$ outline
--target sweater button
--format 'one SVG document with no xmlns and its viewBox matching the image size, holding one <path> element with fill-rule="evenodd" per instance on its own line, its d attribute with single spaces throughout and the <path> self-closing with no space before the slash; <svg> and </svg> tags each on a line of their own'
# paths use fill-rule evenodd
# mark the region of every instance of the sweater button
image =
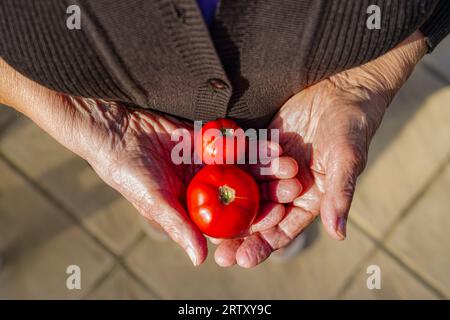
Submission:
<svg viewBox="0 0 450 320">
<path fill-rule="evenodd" d="M 187 16 L 186 9 L 178 6 L 174 4 L 173 3 L 173 7 L 177 17 L 182 23 L 187 24 Z"/>
<path fill-rule="evenodd" d="M 209 83 L 213 88 L 222 90 L 228 88 L 228 85 L 223 81 L 219 79 L 209 79 L 208 81 Z"/>
</svg>

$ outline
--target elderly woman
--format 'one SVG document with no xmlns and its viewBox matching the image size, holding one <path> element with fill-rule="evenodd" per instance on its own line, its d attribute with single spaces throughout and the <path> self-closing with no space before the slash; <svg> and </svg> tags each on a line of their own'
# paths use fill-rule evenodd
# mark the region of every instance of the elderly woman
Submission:
<svg viewBox="0 0 450 320">
<path fill-rule="evenodd" d="M 143 216 L 160 226 L 185 250 L 195 265 L 201 264 L 207 256 L 206 239 L 186 215 L 183 199 L 186 187 L 195 172 L 194 165 L 175 165 L 170 161 L 171 133 L 178 128 L 192 129 L 191 121 L 230 117 L 245 127 L 280 129 L 280 145 L 272 144 L 280 153 L 278 170 L 272 172 L 270 184 L 271 193 L 262 199 L 261 213 L 264 217 L 244 238 L 222 241 L 216 249 L 215 258 L 218 265 L 252 267 L 265 260 L 272 252 L 286 246 L 320 215 L 327 233 L 337 241 L 346 238 L 346 222 L 357 178 L 365 166 L 369 144 L 391 100 L 423 56 L 434 48 L 450 31 L 450 2 L 446 0 L 317 0 L 248 1 L 186 0 L 96 0 L 58 1 L 1 0 L 0 5 L 0 102 L 10 106 L 27 116 L 62 144 L 89 162 L 101 178 L 130 201 Z M 295 180 L 299 179 L 304 188 L 301 192 Z"/>
</svg>

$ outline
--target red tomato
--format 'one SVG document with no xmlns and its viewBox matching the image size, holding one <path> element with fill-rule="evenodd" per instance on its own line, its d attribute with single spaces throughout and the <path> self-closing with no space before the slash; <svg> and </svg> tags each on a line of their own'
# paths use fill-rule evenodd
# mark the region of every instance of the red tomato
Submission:
<svg viewBox="0 0 450 320">
<path fill-rule="evenodd" d="M 236 164 L 238 159 L 240 159 L 245 153 L 245 138 L 243 134 L 243 130 L 232 120 L 228 119 L 217 119 L 217 120 L 209 122 L 202 127 L 201 133 L 196 135 L 196 150 L 197 156 L 201 158 L 204 163 L 209 164 L 225 164 L 227 157 L 234 162 L 227 162 L 230 163 Z M 241 129 L 241 135 L 236 136 L 236 130 Z"/>
<path fill-rule="evenodd" d="M 233 238 L 240 235 L 250 227 L 256 216 L 259 208 L 260 197 L 258 186 L 254 179 L 246 172 L 233 165 L 209 165 L 199 171 L 194 177 L 187 189 L 187 204 L 190 217 L 203 233 L 214 238 Z"/>
</svg>

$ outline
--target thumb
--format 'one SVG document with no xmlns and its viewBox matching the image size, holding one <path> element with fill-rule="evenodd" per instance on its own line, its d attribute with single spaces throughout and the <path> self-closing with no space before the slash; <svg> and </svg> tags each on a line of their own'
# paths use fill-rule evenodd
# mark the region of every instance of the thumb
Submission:
<svg viewBox="0 0 450 320">
<path fill-rule="evenodd" d="M 184 249 L 195 266 L 199 265 L 206 259 L 207 253 L 207 246 L 206 239 L 199 230 L 189 218 L 186 211 L 178 200 L 169 192 L 159 191 L 152 193 L 152 197 L 148 197 L 144 206 L 140 205 L 138 211 L 144 216 L 155 221 L 168 233 L 170 237 Z"/>
<path fill-rule="evenodd" d="M 356 150 L 356 148 L 349 146 L 336 148 L 330 154 L 327 160 L 325 185 L 324 196 L 322 197 L 320 209 L 321 219 L 327 232 L 333 239 L 340 240 L 344 240 L 346 236 L 346 228 L 348 215 L 353 197 L 357 178 L 364 168 L 365 164 L 365 156 L 361 156 L 362 153 Z"/>
</svg>

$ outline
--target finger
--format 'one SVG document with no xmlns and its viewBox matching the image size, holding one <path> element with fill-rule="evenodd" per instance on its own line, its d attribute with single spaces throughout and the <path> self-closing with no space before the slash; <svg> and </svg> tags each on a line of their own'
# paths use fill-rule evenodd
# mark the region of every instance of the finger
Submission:
<svg viewBox="0 0 450 320">
<path fill-rule="evenodd" d="M 285 206 L 279 203 L 267 202 L 261 204 L 259 214 L 255 220 L 255 221 L 251 227 L 251 232 L 253 233 L 264 230 L 269 229 L 277 225 L 283 218 L 285 214 Z"/>
<path fill-rule="evenodd" d="M 277 250 L 286 246 L 293 240 L 288 236 L 277 226 L 274 227 L 266 230 L 264 230 L 260 232 L 260 236 L 274 249 L 272 250 Z"/>
<path fill-rule="evenodd" d="M 287 203 L 291 202 L 301 193 L 302 187 L 300 183 L 295 177 L 291 179 L 279 180 L 267 182 L 260 184 L 260 189 L 261 199 L 264 201 L 268 201 L 282 203 Z"/>
<path fill-rule="evenodd" d="M 223 242 L 223 239 L 214 238 L 206 236 L 211 242 L 212 243 L 216 245 L 218 245 Z"/>
<path fill-rule="evenodd" d="M 277 158 L 281 156 L 283 152 L 282 148 L 277 142 L 269 140 L 260 140 L 258 144 L 258 159 L 260 160 L 264 160 Z"/>
<path fill-rule="evenodd" d="M 260 232 L 262 238 L 275 250 L 279 249 L 286 246 L 294 239 L 307 227 L 313 222 L 316 217 L 316 215 L 301 208 L 293 207 L 291 206 L 286 208 L 286 215 L 284 219 L 280 222 L 278 226 Z"/>
<path fill-rule="evenodd" d="M 278 228 L 286 235 L 291 239 L 295 239 L 302 230 L 303 230 L 313 222 L 316 216 L 310 212 L 298 207 L 291 206 L 286 209 L 286 217 L 279 223 Z"/>
<path fill-rule="evenodd" d="M 282 155 L 283 151 L 282 147 L 277 143 L 273 141 L 268 140 L 264 140 L 250 139 L 248 145 L 248 149 L 247 151 L 249 163 L 255 164 L 261 162 L 266 163 L 272 159 L 280 157 Z"/>
<path fill-rule="evenodd" d="M 305 192 L 301 193 L 299 197 L 298 197 L 293 201 L 293 205 L 297 207 L 301 208 L 307 211 L 311 212 L 317 216 L 320 212 L 320 207 L 321 201 L 323 194 L 319 189 L 319 187 L 315 184 L 314 184 Z"/>
<path fill-rule="evenodd" d="M 228 267 L 233 265 L 236 264 L 236 253 L 238 249 L 243 241 L 242 239 L 233 239 L 231 240 L 226 240 L 221 243 L 217 248 L 214 255 L 216 263 L 220 266 L 223 267 Z"/>
<path fill-rule="evenodd" d="M 365 160 L 358 156 L 358 152 L 351 147 L 345 147 L 338 150 L 331 155 L 327 162 L 325 185 L 325 193 L 322 198 L 320 211 L 323 224 L 328 234 L 333 238 L 337 240 L 343 240 L 346 236 L 346 227 L 348 215 L 353 197 L 357 178 L 364 166 Z"/>
<path fill-rule="evenodd" d="M 145 216 L 153 218 L 169 235 L 172 239 L 182 247 L 188 255 L 195 266 L 199 265 L 206 259 L 207 253 L 207 248 L 206 239 L 199 230 L 189 218 L 186 212 L 177 199 L 171 194 L 167 192 L 161 191 L 152 193 L 152 197 L 147 197 L 138 207 L 139 211 Z"/>
<path fill-rule="evenodd" d="M 273 251 L 273 250 L 270 246 L 264 239 L 259 236 L 259 233 L 255 233 L 246 238 L 242 243 L 238 249 L 236 253 L 236 261 L 239 266 L 246 268 L 250 268 L 254 267 L 262 262 L 268 258 Z"/>
<path fill-rule="evenodd" d="M 298 166 L 296 161 L 291 157 L 286 156 L 282 156 L 271 160 L 266 163 L 260 163 L 252 165 L 247 165 L 247 171 L 258 181 L 266 181 L 278 179 L 288 179 L 292 178 L 296 176 L 298 172 Z"/>
</svg>

